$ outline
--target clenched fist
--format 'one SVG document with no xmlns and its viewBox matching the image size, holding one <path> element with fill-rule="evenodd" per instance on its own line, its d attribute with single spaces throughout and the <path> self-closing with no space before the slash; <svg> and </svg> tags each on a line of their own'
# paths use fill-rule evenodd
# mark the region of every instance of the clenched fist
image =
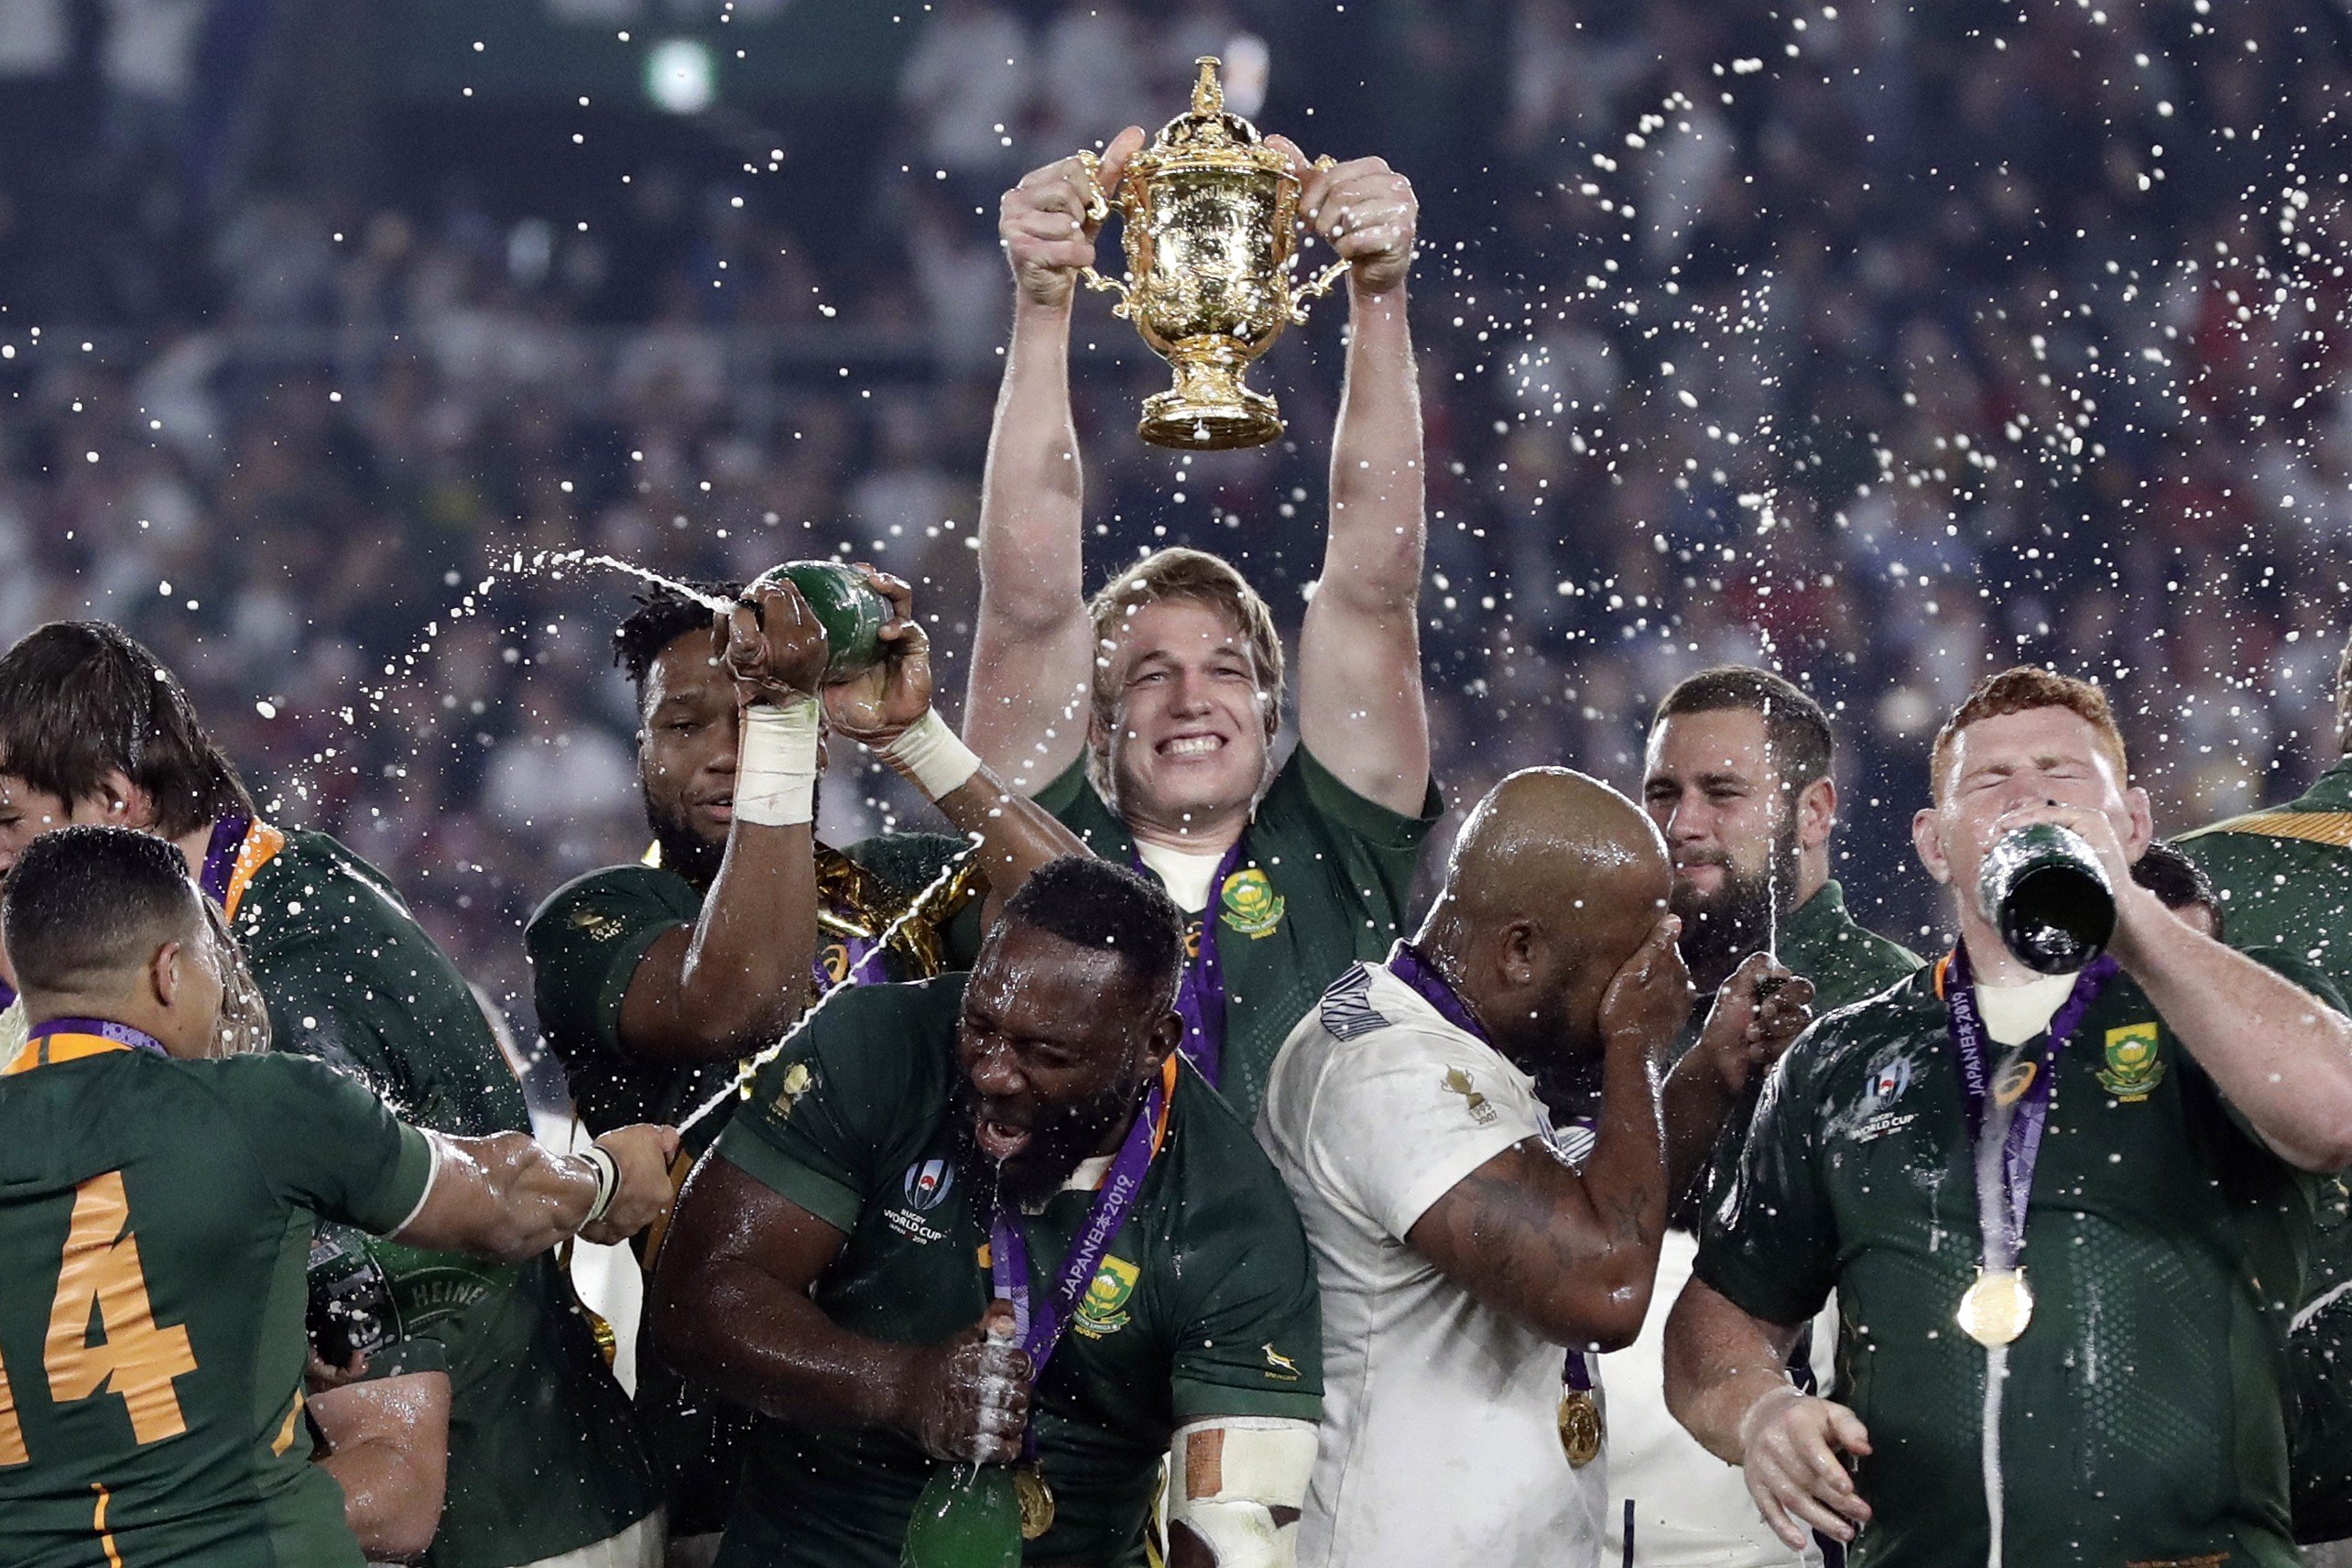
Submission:
<svg viewBox="0 0 2352 1568">
<path fill-rule="evenodd" d="M 1082 269 L 1094 264 L 1105 199 L 1116 186 L 1129 159 L 1143 146 L 1145 132 L 1132 125 L 1114 138 L 1093 168 L 1085 158 L 1074 155 L 1030 172 L 1000 200 L 999 234 L 1022 302 L 1050 309 L 1069 307 Z"/>
</svg>

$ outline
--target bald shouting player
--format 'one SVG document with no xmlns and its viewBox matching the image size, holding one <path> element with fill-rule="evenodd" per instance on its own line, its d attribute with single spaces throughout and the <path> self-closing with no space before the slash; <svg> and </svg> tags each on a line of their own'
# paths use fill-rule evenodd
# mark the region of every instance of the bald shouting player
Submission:
<svg viewBox="0 0 2352 1568">
<path fill-rule="evenodd" d="M 1602 1419 L 1590 1352 L 1626 1345 L 1641 1327 L 1659 1258 L 1670 1192 L 1659 1099 L 1660 1074 L 1693 1005 L 1661 836 L 1638 807 L 1599 782 L 1563 769 L 1528 769 L 1498 784 L 1465 823 L 1439 899 L 1416 936 L 1378 962 L 1348 968 L 1290 1036 L 1276 1062 L 1258 1129 L 1301 1213 L 1318 1266 L 1324 1311 L 1325 1415 L 1301 1532 L 1300 1562 L 1308 1568 L 1597 1563 L 1605 1500 Z M 1604 1065 L 1597 1138 L 1580 1171 L 1565 1161 L 1537 1083 L 1596 1056 Z"/>
<path fill-rule="evenodd" d="M 1436 816 L 1415 622 L 1424 532 L 1421 417 L 1405 302 L 1418 210 L 1409 183 L 1375 158 L 1318 171 L 1279 138 L 1302 182 L 1301 213 L 1351 267 L 1346 381 L 1333 444 L 1328 546 L 1299 637 L 1298 746 L 1279 768 L 1271 746 L 1280 726 L 1285 655 L 1268 603 L 1224 560 L 1194 550 L 1169 549 L 1130 564 L 1089 601 L 1083 593 L 1083 492 L 1068 376 L 1069 332 L 1078 270 L 1093 262 L 1098 230 L 1089 210 L 1116 181 L 1143 133 L 1129 127 L 1108 146 L 1097 177 L 1076 157 L 1034 171 L 1004 198 L 1000 229 L 1017 285 L 1015 326 L 991 441 L 978 535 L 982 589 L 964 731 L 974 750 L 1012 788 L 1029 792 L 1104 857 L 1157 877 L 1189 919 L 1188 962 L 1181 997 L 1185 1056 L 1247 1118 L 1286 1033 L 1349 963 L 1379 955 L 1399 931 L 1421 848 Z"/>
</svg>

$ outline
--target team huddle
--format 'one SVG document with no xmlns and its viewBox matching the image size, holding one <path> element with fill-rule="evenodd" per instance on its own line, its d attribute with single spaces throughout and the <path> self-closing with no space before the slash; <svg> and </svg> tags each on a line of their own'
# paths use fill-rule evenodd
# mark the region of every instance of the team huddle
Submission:
<svg viewBox="0 0 2352 1568">
<path fill-rule="evenodd" d="M 1833 873 L 1839 800 L 1830 718 L 1795 684 L 1744 666 L 1694 674 L 1661 702 L 1627 790 L 1563 766 L 1514 773 L 1468 811 L 1426 910 L 1412 890 L 1442 801 L 1421 691 L 1422 440 L 1405 297 L 1416 213 L 1410 187 L 1375 159 L 1310 171 L 1301 212 L 1348 264 L 1351 318 L 1323 562 L 1290 661 L 1265 599 L 1217 556 L 1174 547 L 1124 565 L 1090 598 L 1068 355 L 1071 305 L 1127 142 L 1033 172 L 1003 203 L 1018 302 L 979 524 L 981 589 L 960 735 L 935 711 L 925 620 L 907 583 L 859 569 L 888 612 L 872 666 L 841 679 L 822 616 L 784 578 L 642 595 L 614 637 L 636 703 L 648 854 L 554 889 L 527 928 L 539 1025 L 591 1140 L 569 1154 L 540 1146 L 492 1018 L 382 877 L 331 838 L 267 822 L 168 669 L 112 626 L 47 625 L 0 656 L 0 1568 L 292 1565 L 887 1568 L 1009 1560 L 1076 1568 L 1423 1568 L 1429 1564 L 2265 1564 L 2352 1534 L 2352 1248 L 2342 1171 L 2352 1143 L 2352 648 L 2341 673 L 2346 753 L 2300 800 L 2215 825 L 2158 824 L 2099 690 L 2034 668 L 1987 677 L 1939 731 L 1912 835 L 1958 940 L 1925 956 L 1861 925 Z M 2053 970 L 1978 896 L 1989 856 L 2032 827 L 2083 844 L 2113 911 L 2096 957 Z M 829 846 L 813 833 L 822 771 L 854 742 L 936 806 L 943 830 Z M 566 1269 L 571 1238 L 632 1243 L 648 1287 L 633 1393 Z M 1011 1557 L 956 1555 L 941 1507 L 1001 1476 L 1019 1515 Z"/>
</svg>

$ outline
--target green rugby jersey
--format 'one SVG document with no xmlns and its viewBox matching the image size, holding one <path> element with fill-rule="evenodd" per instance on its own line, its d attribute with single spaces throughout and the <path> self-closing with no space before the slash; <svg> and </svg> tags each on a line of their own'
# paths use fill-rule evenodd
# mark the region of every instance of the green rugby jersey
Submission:
<svg viewBox="0 0 2352 1568">
<path fill-rule="evenodd" d="M 734 1060 L 691 1067 L 643 1061 L 624 1049 L 619 1025 L 623 1001 L 646 951 L 665 932 L 691 925 L 700 917 L 704 893 L 674 869 L 641 864 L 605 867 L 577 878 L 552 894 L 530 918 L 526 937 L 542 1037 L 566 1069 L 569 1089 L 581 1119 L 593 1134 L 639 1120 L 675 1124 L 727 1090 L 741 1068 Z M 673 1535 L 701 1535 L 721 1529 L 730 1509 L 751 1417 L 670 1373 L 640 1333 L 637 1407 L 643 1438 L 660 1481 Z M 964 840 L 950 835 L 909 833 L 866 839 L 839 853 L 875 877 L 884 904 L 902 904 L 920 894 L 968 849 Z M 980 944 L 982 902 L 975 898 L 936 934 L 948 969 L 968 969 Z M 857 956 L 842 938 L 821 931 L 818 962 L 830 978 L 846 975 Z M 729 1101 L 684 1133 L 690 1155 L 709 1147 L 735 1108 Z M 905 978 L 898 953 L 885 950 L 877 961 L 892 978 Z"/>
<path fill-rule="evenodd" d="M 2290 1167 L 2250 1133 L 2134 984 L 2118 976 L 2096 1001 L 2057 1063 L 2022 1252 L 2037 1304 L 2030 1328 L 2010 1347 L 2001 1431 L 2008 1563 L 2030 1565 L 2193 1561 L 2291 1567 L 2284 1399 L 2287 1326 L 2301 1296 L 2318 1179 Z M 1804 1323 L 1835 1289 L 1841 1318 L 1835 1394 L 1868 1426 L 1873 1454 L 1856 1462 L 1857 1484 L 1876 1512 L 1852 1551 L 1856 1568 L 1981 1568 L 1989 1545 L 1980 1456 L 1986 1352 L 1958 1330 L 1954 1314 L 1980 1259 L 1976 1193 L 1937 965 L 1813 1027 L 1772 1072 L 1741 1160 L 1707 1214 L 1695 1273 L 1742 1310 L 1773 1323 Z M 2291 958 L 2269 953 L 2264 962 L 2332 1000 L 2327 980 Z"/>
<path fill-rule="evenodd" d="M 1303 1233 L 1277 1175 L 1239 1116 L 1189 1069 L 1181 1073 L 1164 1143 L 1040 1384 L 1034 1420 L 1041 1469 L 1059 1504 L 1053 1530 L 1029 1548 L 1026 1562 L 1105 1568 L 1142 1563 L 1144 1520 L 1168 1441 L 1183 1421 L 1231 1414 L 1318 1420 L 1321 1403 L 1320 1309 Z M 964 975 L 911 985 L 868 986 L 835 996 L 759 1075 L 751 1099 L 722 1135 L 716 1153 L 846 1236 L 845 1248 L 815 1289 L 815 1301 L 844 1329 L 875 1338 L 913 1344 L 940 1342 L 976 1323 L 992 1294 L 983 1257 L 989 1196 L 961 1178 L 950 1108 Z M 893 1568 L 909 1516 L 932 1466 L 908 1435 L 762 1421 L 720 1562 L 726 1568 Z M 1094 1194 L 1063 1192 L 1029 1223 L 1033 1290 L 1047 1290 Z"/>
<path fill-rule="evenodd" d="M 1212 895 L 1217 919 L 1217 955 L 1226 993 L 1226 1029 L 1221 1062 L 1221 1092 L 1247 1122 L 1255 1116 L 1274 1061 L 1292 1028 L 1315 1006 L 1323 991 L 1354 962 L 1382 960 L 1402 928 L 1421 849 L 1443 811 L 1443 796 L 1432 779 L 1419 817 L 1400 815 L 1360 796 L 1331 774 L 1301 743 L 1277 774 L 1251 816 L 1242 863 Z M 1083 757 L 1035 795 L 1039 803 L 1087 843 L 1095 855 L 1123 866 L 1138 867 L 1133 836 L 1093 786 Z"/>
<path fill-rule="evenodd" d="M 315 1062 L 273 1055 L 194 1062 L 120 1048 L 0 1075 L 0 1560 L 14 1568 L 117 1568 L 168 1562 L 200 1568 L 358 1568 L 363 1555 L 344 1524 L 342 1489 L 315 1465 L 302 1422 L 304 1271 L 317 1214 L 381 1232 L 404 1223 L 423 1196 L 432 1166 L 429 1143 L 358 1083 Z"/>
<path fill-rule="evenodd" d="M 1833 877 L 1788 917 L 1777 937 L 1776 951 L 1781 962 L 1795 975 L 1811 981 L 1817 990 L 1813 1010 L 1819 1016 L 1875 996 L 1918 970 L 1923 962 L 1915 953 L 1858 924 L 1848 912 L 1841 883 Z"/>
<path fill-rule="evenodd" d="M 640 961 L 658 938 L 699 920 L 705 894 L 678 871 L 639 863 L 605 867 L 579 877 L 550 896 L 530 918 L 525 938 L 533 970 L 535 1000 L 543 1039 L 564 1066 L 572 1100 L 583 1125 L 596 1134 L 636 1121 L 673 1123 L 725 1089 L 740 1068 L 734 1061 L 691 1068 L 638 1060 L 622 1046 L 619 1025 L 623 1001 Z M 962 838 L 937 834 L 890 834 L 859 842 L 839 853 L 877 877 L 887 896 L 903 899 L 920 893 L 968 847 Z M 940 934 L 947 970 L 968 969 L 981 939 L 978 900 L 974 900 Z M 841 940 L 821 934 L 819 960 L 830 975 L 845 972 L 851 956 Z M 705 1148 L 722 1122 L 716 1115 L 698 1128 L 694 1148 Z M 894 977 L 898 977 L 897 954 L 884 955 Z"/>
<path fill-rule="evenodd" d="M 651 1512 L 657 1502 L 633 1413 L 558 1262 L 546 1255 L 516 1266 L 493 1266 L 386 1245 L 397 1285 L 417 1302 L 413 1329 L 443 1344 L 452 1387 L 447 1503 L 427 1562 L 433 1568 L 513 1568 L 612 1537 Z M 525 1097 L 465 980 L 375 869 L 323 833 L 289 832 L 281 849 L 254 872 L 234 909 L 233 926 L 268 1006 L 276 1048 L 342 1065 L 363 1077 L 398 1112 L 420 1126 L 464 1137 L 531 1130 Z"/>
<path fill-rule="evenodd" d="M 2181 837 L 2177 844 L 2212 877 L 2219 892 L 2225 938 L 2236 945 L 2275 947 L 2301 954 L 2331 975 L 2341 994 L 2352 998 L 2352 757 L 2329 769 L 2305 795 L 2279 808 L 2236 817 Z M 2294 1513 L 2298 1539 L 2315 1541 L 2352 1538 L 2352 1199 L 2340 1176 L 2324 1192 L 2308 1301 L 2291 1338 L 2298 1407 L 2293 1445 Z"/>
</svg>

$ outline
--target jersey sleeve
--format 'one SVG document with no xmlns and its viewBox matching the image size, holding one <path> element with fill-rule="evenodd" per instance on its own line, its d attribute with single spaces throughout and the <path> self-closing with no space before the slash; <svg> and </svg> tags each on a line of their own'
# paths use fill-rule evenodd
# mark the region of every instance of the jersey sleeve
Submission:
<svg viewBox="0 0 2352 1568">
<path fill-rule="evenodd" d="M 2348 1011 L 2342 993 L 2330 975 L 2299 955 L 2274 946 L 2248 946 L 2239 950 L 2244 955 L 2293 983 L 2326 1007 L 2340 1012 Z M 2192 1053 L 2183 1052 L 2186 1070 L 2201 1078 L 2210 1088 L 2214 1103 L 2221 1107 L 2234 1127 L 2259 1155 L 2285 1160 L 2236 1103 L 2232 1102 Z"/>
<path fill-rule="evenodd" d="M 1318 1089 L 1306 1138 L 1310 1174 L 1337 1200 L 1371 1218 L 1387 1236 L 1401 1244 L 1415 1223 L 1444 1194 L 1486 1162 L 1531 1136 L 1532 1107 L 1516 1105 L 1527 1092 L 1498 1071 L 1492 1051 L 1467 1038 L 1394 1025 L 1357 1038 L 1335 1059 Z M 1498 1098 L 1522 1111 L 1506 1115 Z"/>
<path fill-rule="evenodd" d="M 1263 1181 L 1225 1205 L 1233 1250 L 1223 1266 L 1193 1270 L 1198 1294 L 1186 1301 L 1171 1372 L 1171 1404 L 1179 1423 L 1215 1417 L 1247 1415 L 1319 1421 L 1322 1408 L 1321 1310 L 1312 1259 L 1297 1214 L 1269 1168 Z"/>
<path fill-rule="evenodd" d="M 1261 807 L 1261 813 L 1282 813 L 1287 807 L 1311 811 L 1337 847 L 1341 862 L 1371 907 L 1387 909 L 1397 924 L 1402 922 L 1425 842 L 1444 811 L 1442 791 L 1433 778 L 1427 785 L 1421 811 L 1416 816 L 1396 812 L 1353 791 L 1301 744 Z"/>
<path fill-rule="evenodd" d="M 531 917 L 525 937 L 533 975 L 535 1006 L 544 1034 L 561 1050 L 586 1046 L 616 1058 L 624 1056 L 619 1029 L 622 1004 L 638 965 L 649 947 L 666 932 L 691 924 L 636 867 L 584 877 L 558 891 Z"/>
<path fill-rule="evenodd" d="M 1743 1311 L 1765 1322 L 1786 1326 L 1803 1325 L 1821 1309 L 1835 1283 L 1836 1247 L 1835 1219 L 1815 1158 L 1819 1146 L 1808 1048 L 1818 1039 L 1818 1026 L 1792 1046 L 1767 1077 L 1745 1145 L 1737 1160 L 1725 1160 L 1703 1219 L 1695 1275 Z"/>
<path fill-rule="evenodd" d="M 915 1097 L 915 1052 L 936 1042 L 906 1006 L 907 994 L 930 987 L 882 984 L 838 991 L 815 1011 L 755 1077 L 750 1096 L 717 1140 L 717 1152 L 762 1184 L 845 1234 L 854 1228 L 869 1196 L 878 1190 L 877 1151 L 893 1122 Z"/>
<path fill-rule="evenodd" d="M 315 1061 L 273 1053 L 223 1063 L 235 1072 L 222 1083 L 249 1147 L 274 1192 L 299 1206 L 379 1236 L 392 1232 L 412 1216 L 429 1188 L 436 1159 L 429 1138 L 398 1120 L 364 1084 Z"/>
</svg>

